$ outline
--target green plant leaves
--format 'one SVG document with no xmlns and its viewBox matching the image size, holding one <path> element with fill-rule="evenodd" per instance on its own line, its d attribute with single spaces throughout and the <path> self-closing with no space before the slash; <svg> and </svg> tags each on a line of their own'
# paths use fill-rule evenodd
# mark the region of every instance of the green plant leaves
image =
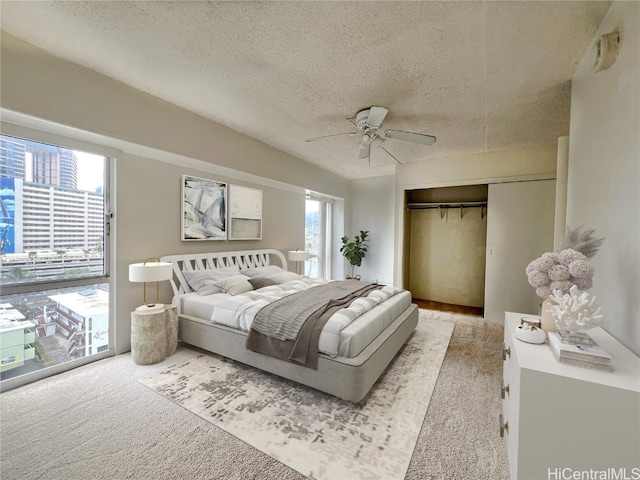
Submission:
<svg viewBox="0 0 640 480">
<path fill-rule="evenodd" d="M 365 242 L 368 236 L 368 231 L 361 230 L 359 234 L 355 236 L 352 242 L 348 236 L 343 236 L 341 239 L 343 245 L 340 249 L 340 251 L 347 260 L 352 266 L 352 272 L 355 267 L 361 266 L 362 262 L 366 255 L 367 251 L 367 246 Z"/>
</svg>

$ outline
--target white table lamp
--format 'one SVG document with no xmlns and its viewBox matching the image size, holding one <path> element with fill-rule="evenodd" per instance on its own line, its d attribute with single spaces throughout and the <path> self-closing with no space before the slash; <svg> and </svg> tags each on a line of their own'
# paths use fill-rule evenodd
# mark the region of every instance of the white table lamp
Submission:
<svg viewBox="0 0 640 480">
<path fill-rule="evenodd" d="M 297 262 L 296 267 L 296 273 L 300 275 L 300 267 L 299 263 L 304 262 L 310 257 L 309 252 L 302 250 L 297 250 L 293 251 L 288 251 L 288 260 L 292 262 Z"/>
<path fill-rule="evenodd" d="M 143 299 L 144 305 L 136 308 L 136 311 L 150 313 L 164 309 L 164 305 L 158 303 L 159 291 L 159 282 L 171 279 L 173 274 L 172 264 L 167 262 L 161 262 L 154 258 L 149 258 L 143 263 L 137 263 L 129 265 L 129 281 L 134 282 L 141 282 L 144 284 L 143 289 Z M 146 282 L 156 282 L 156 298 L 154 303 L 148 303 L 146 297 Z"/>
</svg>

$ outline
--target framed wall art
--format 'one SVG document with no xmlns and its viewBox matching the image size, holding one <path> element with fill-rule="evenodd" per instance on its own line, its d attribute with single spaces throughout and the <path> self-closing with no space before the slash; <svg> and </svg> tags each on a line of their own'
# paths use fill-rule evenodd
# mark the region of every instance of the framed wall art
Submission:
<svg viewBox="0 0 640 480">
<path fill-rule="evenodd" d="M 262 238 L 262 190 L 255 189 L 236 185 L 229 185 L 229 240 L 254 240 Z"/>
<path fill-rule="evenodd" d="M 226 212 L 227 190 L 227 184 L 213 180 L 183 175 L 182 182 L 182 224 L 181 235 L 183 241 L 200 240 L 225 240 L 227 236 Z"/>
</svg>

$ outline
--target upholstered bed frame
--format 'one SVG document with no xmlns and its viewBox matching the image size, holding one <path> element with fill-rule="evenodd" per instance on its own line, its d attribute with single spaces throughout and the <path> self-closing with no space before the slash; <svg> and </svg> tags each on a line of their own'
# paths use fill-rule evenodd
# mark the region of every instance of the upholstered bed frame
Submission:
<svg viewBox="0 0 640 480">
<path fill-rule="evenodd" d="M 320 354 L 317 370 L 256 353 L 245 348 L 247 333 L 214 323 L 209 320 L 182 314 L 179 309 L 179 338 L 183 342 L 297 382 L 352 402 L 358 402 L 364 398 L 417 326 L 419 308 L 413 303 L 355 358 L 336 357 Z M 241 270 L 274 264 L 287 270 L 287 261 L 280 251 L 271 249 L 244 251 L 163 256 L 161 261 L 173 263 L 174 276 L 171 280 L 174 296 L 173 303 L 180 308 L 179 295 L 192 292 L 182 272 L 186 270 L 217 269 L 237 265 Z"/>
</svg>

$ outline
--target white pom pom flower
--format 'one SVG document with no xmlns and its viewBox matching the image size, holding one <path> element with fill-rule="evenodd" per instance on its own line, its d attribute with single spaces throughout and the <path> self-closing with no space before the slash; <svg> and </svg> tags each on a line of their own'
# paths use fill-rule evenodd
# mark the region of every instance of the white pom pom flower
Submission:
<svg viewBox="0 0 640 480">
<path fill-rule="evenodd" d="M 566 249 L 559 253 L 546 253 L 528 264 L 525 270 L 529 284 L 535 288 L 537 295 L 543 298 L 548 298 L 555 289 L 564 294 L 568 294 L 571 287 L 577 285 L 580 290 L 591 288 L 594 269 L 585 255 L 580 252 L 570 249 Z"/>
<path fill-rule="evenodd" d="M 568 266 L 574 261 L 579 260 L 583 260 L 588 261 L 587 257 L 583 254 L 575 250 L 570 249 L 566 249 L 557 254 L 558 262 L 563 265 Z"/>
<path fill-rule="evenodd" d="M 570 271 L 568 267 L 564 265 L 555 265 L 549 269 L 548 274 L 549 278 L 553 281 L 565 281 L 570 279 L 571 275 Z"/>
<path fill-rule="evenodd" d="M 552 292 L 556 291 L 560 291 L 562 295 L 563 294 L 568 293 L 573 285 L 573 283 L 567 280 L 568 281 L 555 281 L 551 283 L 550 288 Z"/>
<path fill-rule="evenodd" d="M 593 285 L 593 281 L 591 277 L 588 277 L 584 278 L 577 278 L 574 280 L 574 284 L 579 290 L 584 291 L 590 289 Z"/>
<path fill-rule="evenodd" d="M 547 299 L 552 293 L 551 288 L 548 286 L 543 286 L 536 288 L 536 294 L 541 298 Z"/>
<path fill-rule="evenodd" d="M 551 281 L 550 277 L 546 274 L 542 272 L 536 271 L 532 271 L 528 276 L 528 281 L 530 285 L 536 288 L 541 286 L 550 285 Z"/>
<path fill-rule="evenodd" d="M 586 260 L 577 260 L 570 263 L 568 270 L 571 276 L 578 278 L 588 278 L 593 277 L 594 269 L 590 262 Z"/>
</svg>

